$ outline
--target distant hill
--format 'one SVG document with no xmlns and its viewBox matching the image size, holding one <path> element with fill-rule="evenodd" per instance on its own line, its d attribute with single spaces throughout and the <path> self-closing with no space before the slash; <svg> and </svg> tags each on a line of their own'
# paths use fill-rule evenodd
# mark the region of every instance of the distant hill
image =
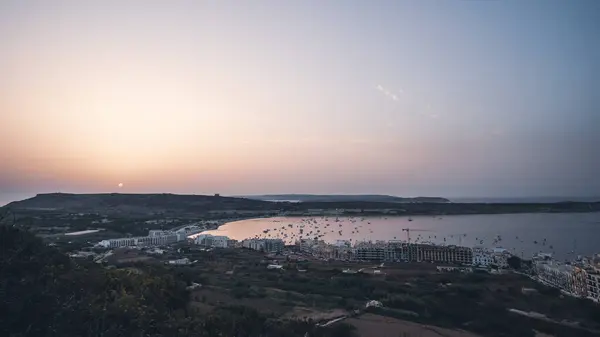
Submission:
<svg viewBox="0 0 600 337">
<path fill-rule="evenodd" d="M 415 215 L 487 214 L 547 212 L 600 212 L 600 203 L 580 203 L 574 202 L 556 203 L 455 203 L 443 198 L 428 197 L 408 198 L 380 195 L 296 195 L 292 194 L 251 196 L 245 198 L 197 195 L 153 194 L 78 194 L 52 193 L 50 194 L 39 194 L 32 198 L 7 204 L 4 208 L 23 213 L 43 211 L 49 213 L 84 213 L 136 218 L 152 216 L 172 216 L 182 218 L 214 217 L 235 215 L 254 216 L 272 215 L 283 211 L 296 212 L 305 212 L 311 210 L 325 210 L 344 209 L 353 212 L 377 214 L 378 210 L 392 214 Z"/>
<path fill-rule="evenodd" d="M 81 194 L 51 193 L 49 194 L 39 194 L 32 198 L 9 203 L 6 208 L 15 210 L 48 211 L 54 211 L 78 213 L 88 213 L 111 214 L 119 213 L 131 215 L 135 214 L 140 215 L 173 212 L 191 214 L 200 214 L 208 211 L 229 210 L 265 210 L 274 209 L 277 205 L 273 203 L 256 200 L 228 197 L 197 195 L 153 194 Z"/>
<path fill-rule="evenodd" d="M 325 195 L 303 194 L 277 194 L 275 195 L 260 195 L 240 196 L 243 198 L 266 201 L 278 201 L 301 202 L 372 202 L 399 203 L 412 203 L 416 202 L 423 203 L 444 203 L 451 202 L 447 199 L 439 197 L 420 197 L 408 198 L 385 195 Z"/>
<path fill-rule="evenodd" d="M 506 197 L 486 198 L 451 198 L 451 202 L 462 203 L 499 203 L 508 204 L 513 203 L 517 204 L 528 203 L 550 203 L 573 202 L 585 202 L 589 203 L 600 202 L 600 196 L 598 197 L 516 197 L 510 198 Z"/>
</svg>

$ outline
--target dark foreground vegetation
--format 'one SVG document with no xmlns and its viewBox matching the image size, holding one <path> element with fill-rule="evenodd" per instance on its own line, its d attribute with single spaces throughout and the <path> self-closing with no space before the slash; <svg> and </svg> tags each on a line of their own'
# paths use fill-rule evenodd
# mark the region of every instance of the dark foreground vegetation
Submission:
<svg viewBox="0 0 600 337">
<path fill-rule="evenodd" d="M 276 313 L 280 316 L 302 318 L 306 316 L 317 317 L 340 310 L 351 313 L 355 310 L 365 311 L 365 302 L 378 299 L 384 307 L 366 310 L 383 316 L 454 329 L 468 330 L 483 336 L 535 336 L 535 331 L 541 331 L 554 336 L 594 336 L 600 328 L 600 306 L 588 300 L 577 299 L 561 295 L 558 290 L 541 285 L 521 275 L 510 273 L 496 275 L 480 272 L 469 274 L 436 272 L 435 265 L 423 263 L 412 263 L 391 264 L 381 269 L 382 275 L 369 272 L 375 264 L 359 264 L 353 263 L 313 261 L 306 262 L 282 261 L 284 271 L 266 270 L 259 254 L 250 251 L 226 250 L 208 252 L 195 252 L 192 247 L 187 256 L 203 261 L 197 265 L 180 269 L 180 273 L 191 279 L 197 275 L 203 275 L 201 282 L 207 286 L 193 293 L 192 300 L 207 313 L 224 303 L 244 303 L 266 313 Z M 523 317 L 511 312 L 507 309 L 515 309 L 547 315 L 547 321 Z M 349 274 L 341 273 L 344 268 L 365 268 L 365 273 Z M 534 289 L 534 292 L 524 292 L 524 288 Z"/>
<path fill-rule="evenodd" d="M 73 263 L 68 257 L 45 245 L 39 239 L 28 233 L 10 226 L 0 226 L 0 336 L 53 336 L 68 337 L 96 336 L 100 337 L 131 336 L 158 337 L 163 336 L 303 336 L 307 331 L 312 336 L 351 336 L 347 326 L 341 325 L 333 329 L 319 329 L 309 322 L 285 320 L 275 320 L 272 316 L 263 314 L 248 306 L 223 305 L 210 313 L 200 314 L 190 303 L 186 283 L 170 270 L 155 264 L 133 268 L 109 269 L 84 261 Z"/>
<path fill-rule="evenodd" d="M 563 296 L 557 290 L 540 285 L 524 276 L 511 273 L 496 275 L 485 274 L 437 273 L 434 265 L 423 263 L 386 264 L 379 273 L 374 273 L 373 264 L 317 261 L 297 261 L 284 257 L 279 257 L 283 270 L 268 270 L 265 264 L 273 262 L 262 253 L 241 249 L 218 249 L 203 252 L 198 246 L 182 244 L 172 253 L 178 256 L 158 257 L 135 263 L 111 262 L 107 265 L 96 264 L 84 259 L 70 259 L 29 232 L 4 224 L 0 229 L 0 336 L 22 337 L 27 336 L 95 336 L 102 337 L 125 336 L 155 337 L 198 336 L 248 337 L 301 336 L 372 337 L 368 334 L 360 334 L 345 321 L 323 328 L 315 325 L 340 316 L 359 316 L 358 321 L 350 318 L 349 323 L 360 322 L 360 316 L 366 311 L 374 315 L 435 326 L 471 331 L 481 336 L 535 336 L 535 330 L 555 336 L 595 336 L 600 328 L 600 307 L 590 301 Z M 199 261 L 191 266 L 165 266 L 163 260 L 183 256 Z M 509 312 L 511 308 L 545 315 L 547 319 L 528 318 Z M 384 304 L 382 308 L 364 309 L 368 300 L 376 300 Z M 364 273 L 348 274 L 341 271 L 347 268 L 364 269 Z M 397 330 L 399 336 L 421 336 Z M 196 283 L 200 284 L 198 288 L 187 290 Z"/>
</svg>

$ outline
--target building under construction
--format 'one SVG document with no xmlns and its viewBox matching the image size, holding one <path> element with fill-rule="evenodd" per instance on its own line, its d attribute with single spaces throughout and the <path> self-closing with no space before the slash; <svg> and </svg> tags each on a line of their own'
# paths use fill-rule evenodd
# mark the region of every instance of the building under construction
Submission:
<svg viewBox="0 0 600 337">
<path fill-rule="evenodd" d="M 414 244 L 389 242 L 385 244 L 374 243 L 376 244 L 364 243 L 358 244 L 354 249 L 354 258 L 358 260 L 373 261 L 395 261 L 418 262 L 455 263 L 460 264 L 471 265 L 473 261 L 473 253 L 471 248 L 459 246 L 444 246 L 425 244 Z"/>
</svg>

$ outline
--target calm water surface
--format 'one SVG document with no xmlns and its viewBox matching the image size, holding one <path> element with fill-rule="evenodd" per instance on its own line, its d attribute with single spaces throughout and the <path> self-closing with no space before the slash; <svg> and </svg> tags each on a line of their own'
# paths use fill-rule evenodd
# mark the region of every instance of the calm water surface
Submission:
<svg viewBox="0 0 600 337">
<path fill-rule="evenodd" d="M 205 232 L 215 235 L 225 235 L 238 240 L 255 237 L 279 237 L 290 243 L 299 238 L 312 238 L 316 235 L 322 235 L 321 239 L 330 242 L 340 239 L 356 241 L 365 240 L 406 240 L 406 234 L 401 228 L 415 229 L 411 234 L 411 241 L 429 241 L 440 244 L 461 244 L 467 246 L 504 247 L 518 255 L 528 257 L 537 252 L 553 252 L 556 258 L 563 259 L 575 258 L 577 254 L 588 255 L 600 252 L 600 213 L 554 214 L 535 213 L 535 214 L 462 215 L 438 217 L 426 216 L 414 216 L 410 222 L 408 217 L 358 217 L 339 217 L 339 222 L 333 217 L 283 217 L 246 220 L 228 223 L 213 231 Z M 300 231 L 300 225 L 304 225 L 302 235 Z"/>
</svg>

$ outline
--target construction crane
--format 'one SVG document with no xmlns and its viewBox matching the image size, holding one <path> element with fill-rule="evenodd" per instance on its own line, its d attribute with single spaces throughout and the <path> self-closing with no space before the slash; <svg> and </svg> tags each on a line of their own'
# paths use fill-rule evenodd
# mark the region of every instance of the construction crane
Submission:
<svg viewBox="0 0 600 337">
<path fill-rule="evenodd" d="M 416 232 L 414 231 L 421 232 L 427 232 L 430 230 L 419 229 L 403 228 L 402 231 L 406 231 L 407 233 L 407 241 L 410 245 L 410 232 Z"/>
</svg>

